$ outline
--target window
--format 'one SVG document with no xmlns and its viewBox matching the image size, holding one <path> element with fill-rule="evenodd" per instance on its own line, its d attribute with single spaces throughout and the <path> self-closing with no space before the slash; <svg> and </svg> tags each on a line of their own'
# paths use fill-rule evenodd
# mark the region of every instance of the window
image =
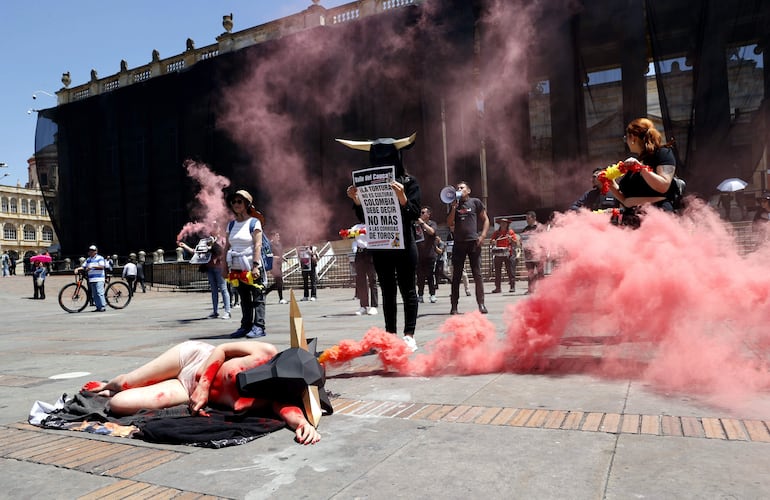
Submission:
<svg viewBox="0 0 770 500">
<path fill-rule="evenodd" d="M 25 199 L 22 199 L 21 202 L 21 213 L 24 214 L 28 214 L 29 212 L 29 201 Z"/>
<path fill-rule="evenodd" d="M 9 202 L 8 198 L 4 197 L 3 196 L 0 202 L 0 210 L 7 213 L 9 210 Z"/>
<path fill-rule="evenodd" d="M 36 215 L 37 211 L 37 201 L 35 200 L 30 200 L 29 209 L 29 213 L 33 215 Z"/>
<path fill-rule="evenodd" d="M 23 230 L 23 234 L 24 238 L 22 238 L 26 241 L 32 241 L 36 240 L 36 232 L 34 227 L 30 225 L 24 225 Z"/>
<path fill-rule="evenodd" d="M 3 236 L 5 240 L 15 240 L 17 239 L 17 235 L 16 228 L 13 224 L 7 223 L 6 223 L 3 228 Z"/>
<path fill-rule="evenodd" d="M 47 215 L 47 211 L 46 206 L 44 201 L 41 201 L 40 204 L 40 215 L 45 216 Z"/>
<path fill-rule="evenodd" d="M 10 213 L 17 213 L 18 211 L 18 203 L 16 198 L 11 198 L 10 201 Z"/>
<path fill-rule="evenodd" d="M 46 242 L 52 242 L 53 240 L 53 232 L 52 228 L 48 226 L 44 226 L 42 229 L 42 240 Z"/>
</svg>

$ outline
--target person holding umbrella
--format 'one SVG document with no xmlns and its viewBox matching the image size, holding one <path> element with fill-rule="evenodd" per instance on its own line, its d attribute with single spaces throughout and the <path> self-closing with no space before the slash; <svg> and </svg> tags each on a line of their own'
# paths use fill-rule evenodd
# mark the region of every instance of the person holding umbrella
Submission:
<svg viewBox="0 0 770 500">
<path fill-rule="evenodd" d="M 41 254 L 32 256 L 30 259 L 30 263 L 32 267 L 33 289 L 33 299 L 45 299 L 45 294 L 44 283 L 48 273 L 48 267 L 53 259 L 46 250 Z"/>
<path fill-rule="evenodd" d="M 36 299 L 45 300 L 45 280 L 47 276 L 47 271 L 45 265 L 41 260 L 36 260 L 33 265 L 35 266 L 32 276 L 33 278 L 33 300 L 38 300 Z"/>
</svg>

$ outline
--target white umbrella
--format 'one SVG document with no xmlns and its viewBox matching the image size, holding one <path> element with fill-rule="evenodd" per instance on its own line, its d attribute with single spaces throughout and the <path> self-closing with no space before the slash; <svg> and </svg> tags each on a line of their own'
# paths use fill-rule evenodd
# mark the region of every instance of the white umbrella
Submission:
<svg viewBox="0 0 770 500">
<path fill-rule="evenodd" d="M 717 190 L 724 192 L 733 192 L 741 190 L 745 188 L 748 184 L 748 183 L 738 178 L 729 178 L 724 180 L 717 186 Z"/>
</svg>

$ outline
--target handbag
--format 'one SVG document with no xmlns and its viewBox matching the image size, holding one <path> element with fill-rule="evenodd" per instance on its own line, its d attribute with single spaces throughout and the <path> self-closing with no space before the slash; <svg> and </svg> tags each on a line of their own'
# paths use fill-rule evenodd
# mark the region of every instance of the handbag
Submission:
<svg viewBox="0 0 770 500">
<path fill-rule="evenodd" d="M 44 283 L 44 278 L 40 277 L 37 277 L 36 279 L 36 283 L 38 287 L 42 287 Z"/>
</svg>

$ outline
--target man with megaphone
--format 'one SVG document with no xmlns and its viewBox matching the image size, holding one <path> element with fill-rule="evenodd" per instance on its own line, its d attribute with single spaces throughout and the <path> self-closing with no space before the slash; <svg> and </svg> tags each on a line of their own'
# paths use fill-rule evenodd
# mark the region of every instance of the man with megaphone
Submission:
<svg viewBox="0 0 770 500">
<path fill-rule="evenodd" d="M 465 258 L 469 258 L 470 265 L 475 287 L 476 298 L 479 310 L 483 314 L 488 313 L 485 304 L 483 283 L 481 269 L 481 250 L 490 224 L 485 205 L 477 198 L 470 197 L 471 189 L 466 181 L 460 181 L 456 187 L 459 197 L 451 203 L 447 221 L 450 229 L 454 235 L 454 241 L 452 257 L 452 266 L 451 305 L 450 314 L 458 314 L 459 289 L 462 273 L 457 271 L 463 269 Z"/>
<path fill-rule="evenodd" d="M 450 204 L 454 202 L 459 201 L 462 195 L 462 191 L 456 190 L 454 186 L 449 185 L 443 188 L 440 193 L 440 198 L 443 203 Z"/>
</svg>

